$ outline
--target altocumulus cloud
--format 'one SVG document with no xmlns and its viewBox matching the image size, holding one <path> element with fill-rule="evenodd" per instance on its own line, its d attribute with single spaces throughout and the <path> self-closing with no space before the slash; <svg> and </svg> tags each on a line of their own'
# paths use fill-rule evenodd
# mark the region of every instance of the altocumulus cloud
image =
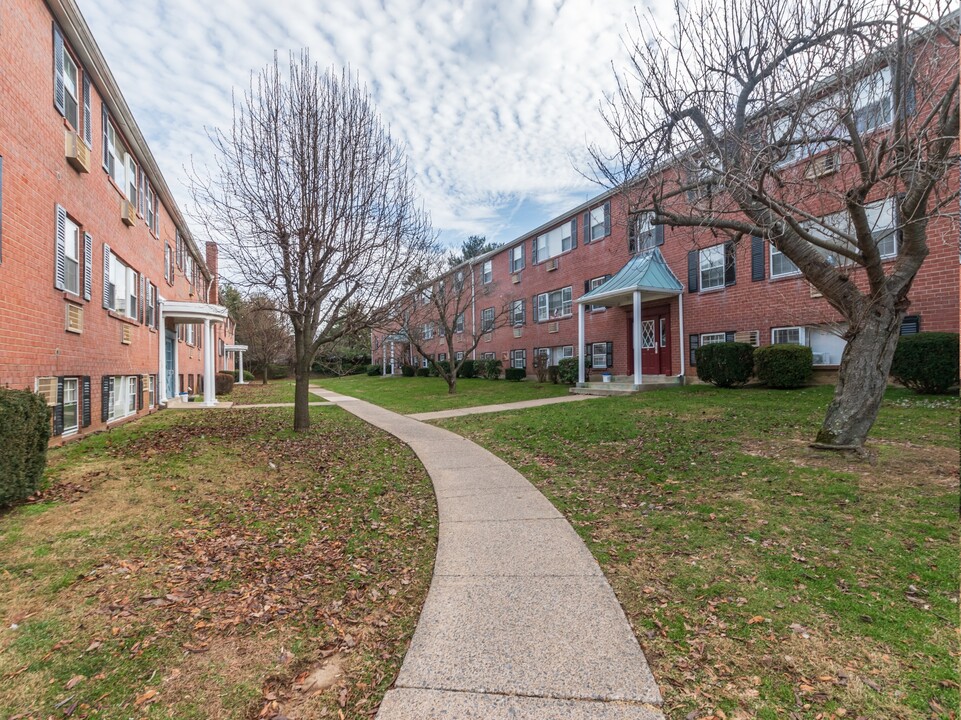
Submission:
<svg viewBox="0 0 961 720">
<path fill-rule="evenodd" d="M 626 0 L 544 0 L 480 2 L 449 0 L 327 0 L 319 3 L 288 0 L 138 0 L 135 9 L 122 0 L 78 0 L 83 11 L 182 207 L 189 207 L 184 167 L 192 159 L 202 166 L 212 155 L 204 127 L 229 127 L 233 91 L 243 92 L 252 71 L 270 63 L 274 53 L 307 48 L 321 65 L 351 66 L 371 91 L 382 115 L 405 146 L 424 202 L 443 238 L 453 244 L 475 232 L 503 242 L 600 190 L 579 174 L 590 169 L 586 147 L 607 137 L 598 107 L 613 84 L 612 63 L 623 65 L 622 33 L 633 20 L 633 2 Z"/>
</svg>

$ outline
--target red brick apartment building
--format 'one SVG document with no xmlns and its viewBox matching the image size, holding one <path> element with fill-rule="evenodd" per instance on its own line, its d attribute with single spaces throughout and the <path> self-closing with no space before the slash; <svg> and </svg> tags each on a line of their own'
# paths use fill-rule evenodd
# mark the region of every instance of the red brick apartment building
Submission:
<svg viewBox="0 0 961 720">
<path fill-rule="evenodd" d="M 43 394 L 51 405 L 55 438 L 83 435 L 160 407 L 168 398 L 189 391 L 214 403 L 213 372 L 231 365 L 232 332 L 225 308 L 217 305 L 217 245 L 198 247 L 115 80 L 73 0 L 15 0 L 0 4 L 0 315 L 0 386 L 33 389 Z"/>
<path fill-rule="evenodd" d="M 736 340 L 756 345 L 791 343 L 810 345 L 820 376 L 833 376 L 844 348 L 842 318 L 798 272 L 793 263 L 762 238 L 745 238 L 735 245 L 705 230 L 651 225 L 649 216 L 632 213 L 630 193 L 619 189 L 599 195 L 498 248 L 451 271 L 464 274 L 472 294 L 464 319 L 465 336 L 483 327 L 507 305 L 511 321 L 484 335 L 471 357 L 502 359 L 504 366 L 531 369 L 535 355 L 544 355 L 549 364 L 583 353 L 591 380 L 606 372 L 634 383 L 696 377 L 696 349 L 708 343 Z M 915 280 L 901 333 L 959 330 L 959 258 L 957 210 L 933 219 L 928 226 L 930 253 Z M 874 220 L 882 254 L 892 263 L 898 254 L 899 233 L 893 197 L 868 197 L 867 211 Z M 374 358 L 395 374 L 406 361 L 427 366 L 394 327 L 372 334 Z M 433 359 L 446 360 L 447 346 L 435 329 L 425 328 L 433 336 L 427 348 Z M 821 188 L 836 189 L 843 181 L 844 169 L 822 173 Z M 883 132 L 892 103 L 880 99 L 877 131 Z M 806 156 L 796 160 L 796 172 L 803 173 L 822 157 Z M 956 164 L 946 182 L 956 192 L 959 178 Z M 680 192 L 675 201 L 680 204 L 698 201 Z M 460 339 L 458 356 L 471 344 Z M 417 301 L 425 314 L 430 305 Z M 854 281 L 866 285 L 863 273 Z M 922 57 L 918 72 L 925 72 Z"/>
</svg>

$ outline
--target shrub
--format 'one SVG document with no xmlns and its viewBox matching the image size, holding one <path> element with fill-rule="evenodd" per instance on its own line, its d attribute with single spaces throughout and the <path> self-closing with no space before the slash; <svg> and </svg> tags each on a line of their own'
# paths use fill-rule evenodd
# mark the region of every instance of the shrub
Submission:
<svg viewBox="0 0 961 720">
<path fill-rule="evenodd" d="M 4 447 L 0 455 L 0 508 L 25 499 L 40 487 L 45 466 L 47 445 L 50 435 L 50 411 L 41 396 L 25 390 L 0 389 L 0 446 Z"/>
<path fill-rule="evenodd" d="M 891 368 L 891 375 L 900 383 L 920 393 L 931 394 L 942 394 L 957 384 L 959 379 L 959 333 L 928 332 L 899 337 Z"/>
<path fill-rule="evenodd" d="M 700 379 L 720 387 L 734 387 L 746 383 L 753 373 L 754 367 L 754 347 L 748 343 L 728 342 L 706 344 L 697 350 L 697 374 Z"/>
<path fill-rule="evenodd" d="M 562 358 L 558 364 L 558 378 L 561 383 L 572 385 L 576 384 L 578 380 L 578 362 L 577 358 Z"/>
<path fill-rule="evenodd" d="M 250 382 L 254 380 L 254 374 L 248 370 L 244 370 L 244 379 L 246 382 Z M 231 374 L 235 382 L 239 381 L 239 370 L 233 370 Z"/>
<path fill-rule="evenodd" d="M 378 376 L 382 374 L 382 368 L 380 365 L 372 364 L 367 366 L 366 374 L 369 376 Z"/>
<path fill-rule="evenodd" d="M 215 378 L 215 395 L 225 395 L 232 392 L 235 382 L 233 374 L 228 372 L 217 372 Z"/>
<path fill-rule="evenodd" d="M 538 383 L 546 383 L 548 376 L 548 365 L 549 361 L 546 356 L 539 354 L 535 354 L 533 361 L 533 367 Z"/>
<path fill-rule="evenodd" d="M 505 379 L 509 381 L 518 382 L 526 378 L 527 373 L 525 368 L 517 368 L 509 367 L 504 371 Z"/>
<path fill-rule="evenodd" d="M 404 364 L 401 369 L 402 375 L 405 377 L 414 377 L 416 368 L 410 365 Z"/>
<path fill-rule="evenodd" d="M 438 375 L 440 374 L 439 370 L 443 370 L 445 374 L 449 376 L 450 372 L 450 362 L 445 360 L 440 361 L 435 361 L 438 368 Z"/>
<path fill-rule="evenodd" d="M 502 367 L 502 361 L 498 359 L 487 359 L 487 360 L 478 361 L 483 363 L 483 377 L 489 380 L 496 380 L 500 378 Z"/>
<path fill-rule="evenodd" d="M 478 364 L 476 361 L 469 359 L 464 359 L 457 373 L 458 378 L 476 378 L 478 374 Z"/>
<path fill-rule="evenodd" d="M 778 344 L 758 348 L 754 350 L 755 368 L 755 373 L 760 381 L 771 387 L 780 388 L 796 388 L 805 385 L 811 377 L 813 370 L 813 355 L 811 349 L 805 346 L 785 344 Z M 700 353 L 697 360 L 700 365 Z"/>
<path fill-rule="evenodd" d="M 267 373 L 268 379 L 284 379 L 289 377 L 290 369 L 287 365 L 279 364 L 271 364 L 267 366 Z"/>
<path fill-rule="evenodd" d="M 429 377 L 430 373 L 429 369 L 421 367 L 416 369 L 416 377 Z"/>
<path fill-rule="evenodd" d="M 559 384 L 559 365 L 549 365 L 548 368 L 548 377 L 550 382 L 554 384 Z"/>
</svg>

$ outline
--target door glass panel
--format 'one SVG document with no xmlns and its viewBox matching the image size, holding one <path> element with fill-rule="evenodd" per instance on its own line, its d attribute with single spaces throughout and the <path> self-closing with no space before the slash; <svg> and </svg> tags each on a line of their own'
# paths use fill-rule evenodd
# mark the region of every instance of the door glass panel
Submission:
<svg viewBox="0 0 961 720">
<path fill-rule="evenodd" d="M 667 344 L 666 319 L 662 317 L 660 320 L 660 325 L 659 329 L 660 335 L 660 347 L 665 348 Z"/>
<path fill-rule="evenodd" d="M 653 349 L 656 347 L 655 332 L 655 320 L 642 321 L 642 349 Z"/>
</svg>

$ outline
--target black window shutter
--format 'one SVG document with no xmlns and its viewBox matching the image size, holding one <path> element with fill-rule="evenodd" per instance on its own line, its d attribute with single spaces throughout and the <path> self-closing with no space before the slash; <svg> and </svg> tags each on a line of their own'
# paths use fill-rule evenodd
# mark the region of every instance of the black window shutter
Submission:
<svg viewBox="0 0 961 720">
<path fill-rule="evenodd" d="M 699 250 L 688 251 L 688 291 L 693 293 L 698 291 L 699 279 Z"/>
<path fill-rule="evenodd" d="M 734 342 L 735 340 L 735 332 L 733 331 L 726 331 L 725 334 L 725 342 Z"/>
<path fill-rule="evenodd" d="M 536 265 L 538 263 L 537 246 L 537 239 L 536 237 L 532 239 L 531 248 L 532 246 L 532 265 Z"/>
<path fill-rule="evenodd" d="M 609 341 L 606 344 L 606 368 L 610 370 L 613 366 L 613 343 Z"/>
<path fill-rule="evenodd" d="M 751 277 L 752 281 L 763 281 L 765 278 L 765 242 L 763 238 L 755 236 L 751 238 L 751 268 L 752 266 Z"/>
<path fill-rule="evenodd" d="M 664 244 L 665 236 L 665 228 L 664 224 L 654 225 L 655 241 L 656 246 L 661 246 Z"/>
<path fill-rule="evenodd" d="M 63 415 L 64 385 L 64 381 L 62 377 L 57 377 L 57 393 L 56 404 L 54 408 L 53 419 L 53 435 L 58 436 L 63 435 L 63 427 L 64 419 Z"/>
<path fill-rule="evenodd" d="M 587 294 L 591 289 L 590 284 L 591 286 L 591 281 L 589 280 L 585 280 L 584 283 L 584 293 Z"/>
<path fill-rule="evenodd" d="M 92 123 L 91 100 L 91 87 L 89 75 L 85 72 L 83 72 L 82 88 L 83 92 L 83 141 L 88 148 L 92 149 Z"/>
<path fill-rule="evenodd" d="M 920 333 L 920 323 L 921 319 L 919 315 L 913 315 L 911 316 L 906 316 L 903 318 L 900 330 L 900 335 L 908 335 Z"/>
<path fill-rule="evenodd" d="M 628 221 L 628 247 L 630 253 L 636 253 L 639 249 L 637 245 L 637 229 L 640 216 L 636 215 L 630 215 Z"/>
<path fill-rule="evenodd" d="M 101 421 L 105 423 L 109 418 L 109 394 L 110 376 L 102 376 L 102 386 L 101 390 L 102 398 L 102 404 Z"/>
<path fill-rule="evenodd" d="M 144 389 L 143 384 L 143 376 L 138 374 L 137 379 L 137 410 L 139 411 L 143 409 L 143 393 Z"/>
<path fill-rule="evenodd" d="M 583 225 L 584 231 L 584 240 L 585 244 L 592 242 L 591 229 L 591 214 L 588 210 L 584 215 Z"/>
<path fill-rule="evenodd" d="M 571 236 L 571 244 L 572 248 L 576 248 L 578 239 L 577 234 L 577 225 L 576 218 L 571 220 L 570 226 Z"/>
<path fill-rule="evenodd" d="M 63 35 L 59 27 L 54 23 L 53 28 L 54 64 L 54 103 L 56 108 L 62 116 L 65 115 L 65 104 L 64 57 L 65 51 Z"/>
<path fill-rule="evenodd" d="M 611 234 L 611 204 L 609 201 L 604 204 L 604 211 L 605 215 L 604 220 L 604 236 L 606 237 Z"/>
<path fill-rule="evenodd" d="M 696 352 L 699 346 L 699 336 L 695 334 L 691 334 L 689 337 L 689 348 L 690 366 L 696 366 Z"/>
<path fill-rule="evenodd" d="M 55 250 L 55 288 L 61 291 L 65 289 L 65 257 L 66 211 L 60 204 L 56 205 Z"/>
<path fill-rule="evenodd" d="M 91 234 L 84 232 L 84 279 L 83 296 L 85 301 L 90 301 L 92 296 L 93 255 L 92 252 L 93 243 Z"/>
<path fill-rule="evenodd" d="M 725 270 L 724 278 L 726 287 L 736 284 L 736 245 L 732 242 L 727 242 L 724 246 Z"/>
<path fill-rule="evenodd" d="M 81 381 L 82 403 L 81 409 L 82 417 L 82 427 L 89 427 L 91 424 L 91 378 L 88 376 L 84 376 Z"/>
<path fill-rule="evenodd" d="M 521 324 L 526 324 L 526 300 L 522 299 L 521 302 Z"/>
</svg>

